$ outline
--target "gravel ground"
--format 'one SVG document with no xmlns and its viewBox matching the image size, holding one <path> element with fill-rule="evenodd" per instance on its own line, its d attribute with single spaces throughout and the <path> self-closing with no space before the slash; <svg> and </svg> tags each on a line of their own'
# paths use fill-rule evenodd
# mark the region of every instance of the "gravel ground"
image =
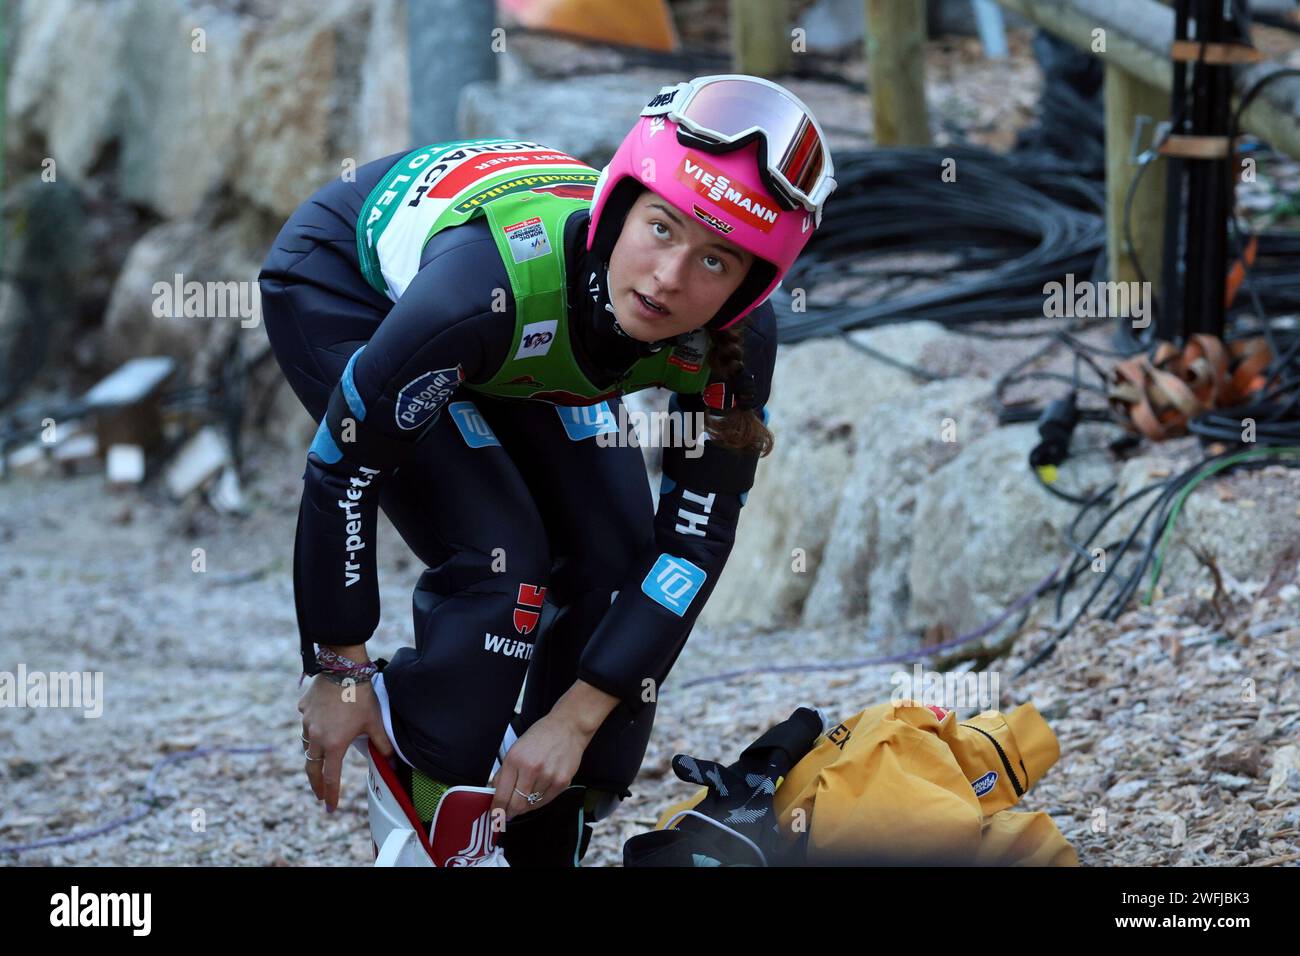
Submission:
<svg viewBox="0 0 1300 956">
<path fill-rule="evenodd" d="M 18 865 L 358 865 L 370 862 L 363 765 L 352 753 L 345 763 L 341 806 L 335 816 L 322 813 L 302 778 L 289 560 L 298 489 L 298 454 L 264 451 L 253 463 L 247 516 L 221 518 L 204 506 L 167 504 L 149 491 L 106 494 L 98 475 L 61 480 L 16 479 L 0 486 L 0 669 L 103 671 L 102 717 L 71 709 L 13 709 L 0 718 L 0 844 L 6 847 L 103 830 L 92 837 L 2 856 Z M 1003 710 L 1033 699 L 1060 737 L 1062 758 L 1023 802 L 1023 810 L 1048 810 L 1087 864 L 1257 864 L 1294 861 L 1300 829 L 1296 653 L 1300 640 L 1300 602 L 1294 580 L 1229 585 L 1229 593 L 1175 595 L 1113 623 L 1087 622 L 1027 679 L 1013 681 L 1014 660 L 999 668 Z M 730 761 L 754 737 L 804 703 L 841 718 L 889 697 L 894 666 L 846 667 L 843 662 L 878 653 L 851 623 L 819 631 L 696 631 L 663 691 L 655 734 L 632 797 L 599 826 L 586 865 L 618 865 L 624 839 L 651 826 L 665 806 L 692 793 L 667 767 L 674 752 Z M 386 524 L 377 541 L 385 610 L 371 653 L 388 654 L 407 639 L 409 595 L 419 570 Z M 814 662 L 829 665 L 821 671 L 768 673 L 685 685 L 697 679 L 747 668 Z M 195 548 L 205 549 L 206 571 L 194 571 Z M 1021 643 L 1032 648 L 1044 635 L 1030 632 Z"/>
</svg>

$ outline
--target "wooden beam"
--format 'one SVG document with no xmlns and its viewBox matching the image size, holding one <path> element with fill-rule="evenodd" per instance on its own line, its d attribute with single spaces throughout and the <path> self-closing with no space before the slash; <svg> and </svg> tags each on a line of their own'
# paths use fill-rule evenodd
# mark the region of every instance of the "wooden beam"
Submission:
<svg viewBox="0 0 1300 956">
<path fill-rule="evenodd" d="M 1153 118 L 1146 128 L 1147 141 L 1140 144 L 1139 152 L 1147 147 L 1157 124 L 1169 117 L 1170 95 L 1137 79 L 1116 65 L 1108 64 L 1104 74 L 1104 88 L 1108 275 L 1115 281 L 1134 282 L 1140 279 L 1124 237 L 1124 208 L 1130 185 L 1140 168 L 1133 160 L 1133 139 L 1136 117 L 1144 115 Z M 1166 164 L 1155 160 L 1144 174 L 1134 193 L 1129 218 L 1133 249 L 1145 278 L 1157 288 L 1161 280 L 1166 199 Z"/>
<path fill-rule="evenodd" d="M 1163 155 L 1188 159 L 1222 160 L 1228 157 L 1229 142 L 1227 136 L 1199 136 L 1175 134 L 1169 136 L 1158 151 Z"/>
<path fill-rule="evenodd" d="M 997 0 L 1003 7 L 1017 13 L 1082 50 L 1120 68 L 1137 79 L 1168 94 L 1172 89 L 1171 49 L 1174 37 L 1174 11 L 1156 0 Z M 1277 80 L 1264 90 L 1242 116 L 1242 128 L 1261 137 L 1280 151 L 1300 159 L 1300 77 Z M 1237 75 L 1237 93 L 1242 93 L 1258 78 L 1280 68 L 1270 62 L 1242 71 Z M 1103 31 L 1104 51 L 1096 50 L 1099 30 Z"/>
<path fill-rule="evenodd" d="M 869 91 L 872 105 L 875 141 L 878 146 L 929 146 L 931 142 L 925 93 L 925 0 L 865 0 L 867 28 L 866 45 Z"/>
<path fill-rule="evenodd" d="M 1171 47 L 1171 60 L 1185 62 L 1195 62 L 1202 61 L 1209 65 L 1218 65 L 1256 63 L 1267 59 L 1265 54 L 1254 47 L 1239 43 L 1202 43 L 1192 40 L 1175 40 Z"/>
<path fill-rule="evenodd" d="M 778 76 L 788 71 L 791 58 L 791 46 L 789 0 L 730 0 L 731 53 L 734 72 L 765 77 Z"/>
</svg>

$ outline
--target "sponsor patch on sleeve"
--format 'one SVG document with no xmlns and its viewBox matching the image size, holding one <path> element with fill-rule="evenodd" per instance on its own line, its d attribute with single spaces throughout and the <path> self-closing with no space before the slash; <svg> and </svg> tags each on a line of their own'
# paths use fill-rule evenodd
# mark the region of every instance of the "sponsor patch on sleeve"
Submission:
<svg viewBox="0 0 1300 956">
<path fill-rule="evenodd" d="M 601 434 L 618 432 L 617 421 L 607 401 L 592 405 L 555 407 L 569 438 L 573 441 L 581 441 Z"/>
<path fill-rule="evenodd" d="M 468 401 L 450 403 L 448 410 L 466 443 L 471 449 L 491 446 L 500 446 L 500 442 L 491 428 L 473 403 Z"/>
<path fill-rule="evenodd" d="M 707 578 L 706 572 L 688 560 L 664 553 L 658 559 L 642 583 L 642 592 L 678 616 L 683 617 Z"/>
<path fill-rule="evenodd" d="M 412 430 L 420 427 L 439 411 L 463 379 L 463 369 L 459 366 L 424 373 L 411 381 L 400 390 L 395 405 L 396 425 L 403 430 Z"/>
</svg>

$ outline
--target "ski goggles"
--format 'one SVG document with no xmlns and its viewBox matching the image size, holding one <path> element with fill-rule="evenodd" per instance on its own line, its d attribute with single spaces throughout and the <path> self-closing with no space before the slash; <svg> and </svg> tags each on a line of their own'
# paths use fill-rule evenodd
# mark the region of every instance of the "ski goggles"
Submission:
<svg viewBox="0 0 1300 956">
<path fill-rule="evenodd" d="M 805 105 L 782 87 L 762 78 L 740 75 L 713 75 L 662 88 L 641 112 L 642 116 L 663 116 L 677 123 L 679 142 L 712 153 L 728 152 L 757 140 L 760 144 L 760 175 L 770 192 L 792 210 L 801 206 L 816 213 L 818 224 L 825 200 L 836 187 L 830 153 L 820 126 Z"/>
</svg>

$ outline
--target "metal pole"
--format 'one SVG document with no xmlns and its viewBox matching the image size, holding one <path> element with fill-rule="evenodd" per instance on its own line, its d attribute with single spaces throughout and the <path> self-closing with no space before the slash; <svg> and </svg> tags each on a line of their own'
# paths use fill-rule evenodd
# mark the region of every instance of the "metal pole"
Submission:
<svg viewBox="0 0 1300 956">
<path fill-rule="evenodd" d="M 509 40 L 503 31 L 494 37 L 495 7 L 493 0 L 408 0 L 406 7 L 411 84 L 410 124 L 412 143 L 423 144 L 456 140 L 462 136 L 458 121 L 460 94 L 466 84 L 480 80 L 495 80 L 498 75 L 498 58 L 505 50 Z"/>
</svg>

